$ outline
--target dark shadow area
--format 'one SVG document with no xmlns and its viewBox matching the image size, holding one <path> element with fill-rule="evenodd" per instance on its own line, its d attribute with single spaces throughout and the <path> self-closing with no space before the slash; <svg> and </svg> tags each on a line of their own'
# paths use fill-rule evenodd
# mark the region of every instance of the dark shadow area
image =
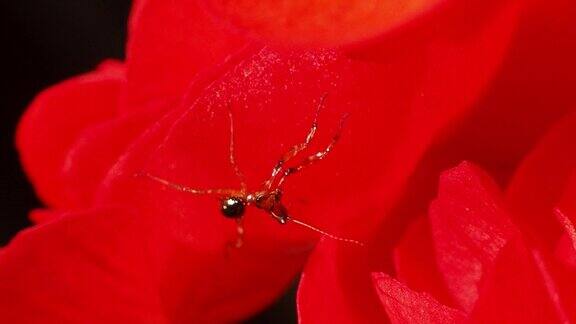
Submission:
<svg viewBox="0 0 576 324">
<path fill-rule="evenodd" d="M 0 244 L 4 245 L 19 230 L 28 225 L 27 216 L 29 210 L 40 205 L 20 166 L 14 144 L 14 133 L 19 119 L 27 106 L 37 93 L 44 88 L 67 78 L 90 70 L 105 58 L 123 58 L 127 15 L 131 3 L 127 0 L 61 0 L 55 1 L 16 0 L 0 2 L 0 28 L 2 35 L 2 72 L 0 122 L 0 149 L 2 153 L 0 179 L 0 205 L 2 209 L 0 220 Z"/>
</svg>

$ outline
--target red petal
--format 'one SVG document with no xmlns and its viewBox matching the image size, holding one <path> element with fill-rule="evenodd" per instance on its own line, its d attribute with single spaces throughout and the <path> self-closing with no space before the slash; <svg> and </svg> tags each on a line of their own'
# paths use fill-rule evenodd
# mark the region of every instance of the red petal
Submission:
<svg viewBox="0 0 576 324">
<path fill-rule="evenodd" d="M 70 148 L 60 175 L 63 186 L 64 195 L 69 207 L 74 207 L 78 208 L 92 205 L 94 193 L 111 167 L 116 163 L 118 159 L 133 140 L 139 136 L 151 124 L 161 116 L 158 108 L 144 113 L 128 115 L 103 123 L 89 127 L 78 135 L 78 139 Z"/>
<path fill-rule="evenodd" d="M 573 224 L 576 223 L 576 165 L 573 166 L 571 176 L 566 182 L 564 189 L 564 191 L 557 204 L 558 208 L 555 209 L 558 218 L 564 227 L 571 237 L 576 237 L 576 233 L 574 233 Z M 572 226 L 569 225 L 571 222 Z"/>
<path fill-rule="evenodd" d="M 576 176 L 573 176 L 569 182 L 563 196 L 554 212 L 557 218 L 564 229 L 564 233 L 556 248 L 557 255 L 559 256 L 561 261 L 568 265 L 573 267 L 576 269 L 576 195 Z"/>
<path fill-rule="evenodd" d="M 576 15 L 576 2 L 571 0 L 554 0 L 548 1 L 531 0 L 523 2 L 525 6 L 522 17 L 518 24 L 516 33 L 510 44 L 510 50 L 498 73 L 473 113 L 459 129 L 458 135 L 452 138 L 453 147 L 449 154 L 454 154 L 456 145 L 460 158 L 465 157 L 480 164 L 499 180 L 507 181 L 519 162 L 531 150 L 538 139 L 544 135 L 550 127 L 566 114 L 574 111 L 576 100 L 572 85 L 576 83 L 576 38 L 576 26 L 573 22 Z M 572 150 L 566 150 L 566 156 L 572 155 Z M 519 200 L 533 200 L 525 197 Z"/>
<path fill-rule="evenodd" d="M 411 290 L 406 286 L 384 273 L 373 273 L 372 277 L 378 293 L 392 323 L 462 323 L 466 315 L 460 311 L 441 304 L 426 293 L 419 293 Z"/>
<path fill-rule="evenodd" d="M 398 243 L 394 251 L 394 261 L 396 269 L 396 276 L 398 280 L 415 290 L 428 292 L 436 299 L 446 305 L 453 305 L 454 301 L 447 289 L 444 279 L 437 266 L 437 258 L 429 222 L 428 217 L 422 217 L 413 222 L 403 236 L 402 240 Z"/>
<path fill-rule="evenodd" d="M 365 251 L 326 239 L 322 239 L 310 257 L 302 275 L 298 291 L 297 301 L 299 317 L 299 323 L 303 324 L 312 323 L 377 323 L 386 321 L 386 315 L 380 305 L 369 276 Z"/>
<path fill-rule="evenodd" d="M 564 226 L 565 232 L 558 244 L 557 248 L 557 252 L 563 261 L 576 267 L 576 227 L 570 218 L 560 209 L 556 209 L 555 212 L 560 222 Z"/>
<path fill-rule="evenodd" d="M 60 213 L 56 213 L 51 210 L 47 209 L 35 209 L 29 212 L 29 219 L 34 223 L 36 224 L 43 223 L 54 219 L 51 217 L 60 217 L 61 215 Z"/>
<path fill-rule="evenodd" d="M 432 0 L 418 1 L 371 1 L 369 5 L 364 1 L 292 1 L 285 3 L 280 3 L 273 1 L 230 1 L 214 0 L 209 2 L 217 13 L 225 17 L 237 25 L 278 41 L 294 43 L 336 45 L 365 39 L 377 35 L 401 22 L 405 22 L 435 7 L 444 7 L 437 4 L 445 1 Z"/>
<path fill-rule="evenodd" d="M 478 297 L 478 286 L 483 275 L 493 267 L 494 261 L 500 250 L 515 232 L 515 228 L 506 212 L 501 207 L 501 194 L 495 184 L 490 177 L 474 166 L 468 163 L 463 163 L 459 166 L 446 172 L 441 176 L 438 197 L 432 204 L 430 210 L 430 219 L 436 252 L 438 265 L 451 293 L 461 308 L 467 311 L 471 310 Z"/>
<path fill-rule="evenodd" d="M 65 207 L 69 205 L 63 192 L 64 185 L 61 176 L 61 170 L 65 162 L 65 158 L 71 145 L 75 142 L 79 134 L 87 127 L 111 118 L 116 114 L 120 93 L 124 85 L 124 75 L 123 68 L 119 63 L 111 62 L 103 65 L 97 70 L 88 74 L 66 81 L 45 91 L 36 98 L 24 116 L 19 126 L 17 137 L 17 143 L 23 164 L 39 195 L 47 204 L 59 207 Z"/>
<path fill-rule="evenodd" d="M 573 172 L 576 160 L 567 153 L 570 149 L 569 138 L 574 136 L 573 131 L 576 115 L 573 115 L 554 128 L 541 142 L 536 149 L 526 160 L 514 179 L 509 191 L 509 196 L 518 214 L 517 220 L 527 231 L 526 236 L 536 237 L 541 245 L 537 250 L 530 251 L 519 240 L 511 241 L 501 254 L 493 271 L 483 279 L 484 285 L 480 299 L 473 314 L 478 322 L 490 322 L 492 319 L 507 322 L 539 323 L 545 321 L 569 322 L 575 318 L 576 289 L 573 279 L 576 274 L 576 270 L 570 267 L 569 263 L 562 265 L 548 255 L 549 249 L 553 247 L 560 236 L 561 228 L 552 216 L 553 208 L 564 195 L 568 204 L 560 203 L 567 210 L 574 206 L 570 186 L 566 189 L 570 176 Z M 571 220 L 559 209 L 555 209 L 558 219 L 568 233 L 572 231 Z"/>
<path fill-rule="evenodd" d="M 146 323 L 159 323 L 165 320 L 163 308 L 156 289 L 159 275 L 156 252 L 160 247 L 152 227 L 128 212 L 112 209 L 104 209 L 78 214 L 54 214 L 50 218 L 59 220 L 26 230 L 17 236 L 0 254 L 0 312 L 3 323 L 127 323 L 131 322 Z"/>
<path fill-rule="evenodd" d="M 246 41 L 240 36 L 229 31 L 225 25 L 207 14 L 202 7 L 202 1 L 196 0 L 185 1 L 141 0 L 134 7 L 131 18 L 128 48 L 129 109 L 143 109 L 151 102 L 163 102 L 178 101 L 199 74 L 206 74 L 230 59 L 246 45 Z"/>
<path fill-rule="evenodd" d="M 273 300 L 287 285 L 296 269 L 284 265 L 291 255 L 256 255 L 247 250 L 234 250 L 217 254 L 198 249 L 195 238 L 186 233 L 186 241 L 180 236 L 178 220 L 166 218 L 161 215 L 150 217 L 120 209 L 101 209 L 93 211 L 73 214 L 56 214 L 45 217 L 54 220 L 25 231 L 0 253 L 0 316 L 4 322 L 24 323 L 60 323 L 65 322 L 98 323 L 233 322 L 243 319 Z M 262 257 L 270 264 L 253 262 Z M 282 277 L 285 281 L 279 282 L 275 277 Z M 299 264 L 291 259 L 289 264 Z M 283 273 L 277 274 L 279 268 Z"/>
<path fill-rule="evenodd" d="M 576 136 L 576 113 L 565 119 L 544 137 L 536 148 L 525 160 L 516 174 L 509 188 L 507 197 L 516 212 L 518 224 L 522 224 L 525 230 L 531 234 L 550 250 L 563 232 L 553 214 L 553 210 L 562 196 L 568 182 L 576 167 L 576 152 L 573 148 L 573 140 Z"/>
<path fill-rule="evenodd" d="M 560 262 L 550 254 L 537 251 L 532 253 L 534 259 L 551 300 L 555 306 L 556 312 L 563 322 L 572 322 L 576 320 L 576 288 L 576 281 L 573 280 L 576 276 L 576 267 L 565 264 Z"/>
<path fill-rule="evenodd" d="M 557 285 L 553 276 L 544 265 L 543 261 L 539 255 L 529 251 L 520 241 L 515 239 L 509 242 L 499 255 L 493 270 L 484 278 L 479 299 L 471 315 L 473 322 L 480 323 L 500 322 L 505 323 L 564 323 L 569 321 L 565 306 L 559 296 Z"/>
<path fill-rule="evenodd" d="M 576 172 L 568 182 L 561 199 L 558 203 L 559 207 L 554 210 L 556 216 L 563 229 L 564 234 L 554 250 L 555 254 L 553 258 L 546 252 L 540 259 L 540 267 L 550 273 L 544 276 L 547 280 L 548 286 L 554 288 L 552 297 L 556 299 L 556 304 L 559 309 L 561 315 L 576 322 L 576 281 L 573 279 L 576 278 Z"/>
<path fill-rule="evenodd" d="M 555 253 L 557 258 L 568 266 L 576 268 L 576 240 L 568 234 L 564 234 L 561 238 L 557 245 L 555 249 Z"/>
</svg>

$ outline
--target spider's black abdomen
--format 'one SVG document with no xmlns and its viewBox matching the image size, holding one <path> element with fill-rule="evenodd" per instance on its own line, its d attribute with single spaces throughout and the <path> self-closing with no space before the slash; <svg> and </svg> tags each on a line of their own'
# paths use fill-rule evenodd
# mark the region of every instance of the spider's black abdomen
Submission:
<svg viewBox="0 0 576 324">
<path fill-rule="evenodd" d="M 228 218 L 239 218 L 243 216 L 245 209 L 246 204 L 243 199 L 236 197 L 229 197 L 222 200 L 221 211 L 224 216 Z"/>
</svg>

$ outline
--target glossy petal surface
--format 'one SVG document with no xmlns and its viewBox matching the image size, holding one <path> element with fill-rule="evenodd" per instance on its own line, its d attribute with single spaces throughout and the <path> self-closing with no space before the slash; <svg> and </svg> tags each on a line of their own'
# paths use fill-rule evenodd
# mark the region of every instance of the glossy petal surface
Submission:
<svg viewBox="0 0 576 324">
<path fill-rule="evenodd" d="M 371 279 L 365 251 L 361 249 L 339 245 L 338 243 L 325 239 L 320 241 L 310 258 L 302 275 L 298 291 L 297 301 L 299 317 L 299 323 L 305 324 L 310 323 L 356 323 L 360 322 L 379 323 L 388 323 L 387 316 L 379 301 Z"/>
<path fill-rule="evenodd" d="M 129 84 L 127 110 L 141 110 L 146 108 L 148 104 L 160 102 L 179 102 L 184 94 L 188 91 L 194 80 L 205 78 L 207 82 L 220 70 L 218 66 L 230 60 L 246 46 L 247 42 L 242 37 L 228 28 L 225 24 L 206 13 L 200 0 L 183 1 L 142 0 L 134 3 L 130 25 L 130 35 L 127 50 L 128 59 L 127 64 Z"/>
<path fill-rule="evenodd" d="M 503 247 L 516 230 L 507 213 L 502 207 L 501 194 L 490 177 L 474 166 L 468 163 L 463 163 L 457 167 L 446 172 L 441 176 L 438 196 L 432 204 L 429 213 L 434 241 L 435 251 L 439 268 L 451 293 L 463 310 L 470 311 L 478 298 L 478 287 L 483 275 L 493 267 L 494 261 Z"/>
<path fill-rule="evenodd" d="M 448 290 L 446 283 L 437 263 L 437 252 L 434 247 L 434 242 L 428 217 L 420 217 L 412 223 L 404 234 L 400 242 L 397 243 L 394 252 L 394 262 L 397 280 L 414 290 L 427 292 L 437 300 L 446 305 L 454 305 L 454 299 Z"/>
<path fill-rule="evenodd" d="M 385 307 L 391 322 L 392 323 L 461 323 L 465 317 L 464 313 L 441 304 L 427 294 L 413 291 L 398 281 L 383 273 L 373 273 L 372 277 L 383 305 Z"/>
</svg>

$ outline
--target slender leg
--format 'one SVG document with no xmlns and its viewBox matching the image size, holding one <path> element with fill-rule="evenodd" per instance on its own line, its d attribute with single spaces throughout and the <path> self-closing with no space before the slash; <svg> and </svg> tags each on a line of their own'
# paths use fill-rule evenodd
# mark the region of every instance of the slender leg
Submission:
<svg viewBox="0 0 576 324">
<path fill-rule="evenodd" d="M 230 137 L 229 152 L 229 156 L 230 162 L 233 168 L 235 173 L 239 180 L 241 184 L 242 193 L 247 194 L 247 186 L 244 174 L 241 171 L 236 162 L 235 156 L 234 133 L 234 123 L 233 116 L 230 104 L 228 106 L 228 112 L 230 127 Z"/>
<path fill-rule="evenodd" d="M 312 124 L 306 137 L 304 142 L 294 145 L 289 151 L 285 153 L 277 163 L 273 169 L 271 176 L 265 183 L 265 188 L 270 189 L 274 181 L 282 169 L 284 164 L 290 160 L 303 150 L 306 149 L 313 139 L 314 139 L 318 125 L 318 118 L 321 110 L 324 106 L 326 97 L 328 95 L 324 94 L 321 98 L 316 110 Z"/>
<path fill-rule="evenodd" d="M 240 248 L 243 246 L 244 242 L 244 234 L 245 232 L 243 224 L 243 218 L 240 218 L 236 220 L 237 224 L 237 236 L 235 244 L 235 248 Z"/>
<path fill-rule="evenodd" d="M 175 183 L 169 181 L 155 176 L 147 173 L 140 173 L 136 175 L 138 176 L 145 177 L 156 182 L 160 183 L 165 186 L 172 189 L 179 191 L 193 194 L 198 195 L 220 195 L 224 196 L 237 195 L 237 190 L 227 189 L 196 189 L 188 187 Z"/>
<path fill-rule="evenodd" d="M 229 257 L 232 252 L 238 249 L 243 247 L 244 243 L 244 236 L 245 232 L 243 224 L 243 218 L 240 218 L 236 220 L 236 222 L 237 228 L 236 226 L 237 233 L 235 241 L 228 241 L 225 246 L 225 251 L 226 257 Z"/>
<path fill-rule="evenodd" d="M 348 117 L 348 114 L 345 114 L 340 120 L 339 126 L 331 141 L 323 150 L 309 156 L 302 161 L 299 165 L 285 169 L 280 179 L 277 183 L 276 188 L 280 188 L 288 176 L 298 172 L 317 161 L 321 160 L 327 156 L 333 149 L 339 140 L 345 123 Z"/>
<path fill-rule="evenodd" d="M 288 216 L 286 220 L 292 222 L 296 224 L 304 227 L 321 234 L 334 240 L 355 244 L 361 246 L 365 246 L 365 243 L 362 242 L 357 240 L 338 236 L 327 232 L 317 227 L 296 219 L 289 217 Z"/>
</svg>

